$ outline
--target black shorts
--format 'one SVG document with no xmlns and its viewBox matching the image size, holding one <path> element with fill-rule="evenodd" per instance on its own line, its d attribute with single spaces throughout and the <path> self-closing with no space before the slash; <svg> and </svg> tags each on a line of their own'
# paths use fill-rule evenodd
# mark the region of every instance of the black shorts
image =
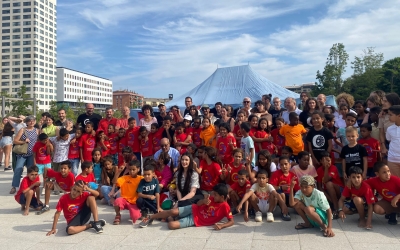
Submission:
<svg viewBox="0 0 400 250">
<path fill-rule="evenodd" d="M 32 197 L 30 204 L 28 204 L 29 208 L 31 206 L 34 208 L 36 208 L 40 206 L 40 204 L 38 202 L 36 197 Z M 19 203 L 22 205 L 26 205 L 26 198 L 24 194 L 22 192 L 20 196 Z"/>
<path fill-rule="evenodd" d="M 66 230 L 67 234 L 70 226 L 80 226 L 84 225 L 90 220 L 91 216 L 91 210 L 85 203 L 82 208 L 79 212 L 68 224 Z"/>
<path fill-rule="evenodd" d="M 288 206 L 289 206 L 289 194 L 287 193 L 285 193 L 285 204 Z M 280 189 L 279 189 L 275 191 L 279 194 L 280 194 L 284 193 L 284 191 Z"/>
</svg>

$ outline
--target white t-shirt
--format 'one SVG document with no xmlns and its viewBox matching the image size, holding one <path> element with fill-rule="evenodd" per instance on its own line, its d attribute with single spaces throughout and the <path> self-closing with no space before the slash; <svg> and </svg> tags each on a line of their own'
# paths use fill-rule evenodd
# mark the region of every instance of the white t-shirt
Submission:
<svg viewBox="0 0 400 250">
<path fill-rule="evenodd" d="M 400 163 L 400 126 L 396 126 L 395 124 L 388 127 L 386 133 L 386 138 L 389 142 L 390 140 L 388 155 L 388 161 L 391 162 Z"/>
<path fill-rule="evenodd" d="M 246 157 L 247 155 L 250 156 L 250 149 L 253 148 L 254 150 L 254 144 L 253 139 L 249 136 L 246 137 L 242 137 L 240 146 L 245 152 Z M 252 166 L 255 166 L 255 153 L 254 156 L 252 160 Z"/>
<path fill-rule="evenodd" d="M 289 124 L 290 123 L 289 116 L 290 113 L 293 112 L 297 113 L 299 116 L 302 111 L 296 107 L 297 108 L 293 111 L 284 111 L 282 112 L 282 116 L 281 116 L 284 120 L 286 124 Z"/>
<path fill-rule="evenodd" d="M 271 192 L 275 190 L 273 186 L 271 184 L 267 183 L 265 187 L 260 187 L 258 183 L 254 183 L 250 189 L 252 191 L 253 191 L 259 200 L 268 200 Z"/>
<path fill-rule="evenodd" d="M 271 173 L 272 173 L 276 171 L 277 169 L 276 164 L 273 162 L 272 161 L 270 167 Z M 260 167 L 256 166 L 252 169 L 257 172 L 258 172 L 259 168 Z"/>
</svg>

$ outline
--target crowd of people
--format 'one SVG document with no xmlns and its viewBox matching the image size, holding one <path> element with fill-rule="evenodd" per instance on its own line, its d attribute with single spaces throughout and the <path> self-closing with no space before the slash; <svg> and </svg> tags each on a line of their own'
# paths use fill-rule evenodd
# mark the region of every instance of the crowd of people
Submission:
<svg viewBox="0 0 400 250">
<path fill-rule="evenodd" d="M 334 236 L 332 221 L 355 213 L 359 214 L 358 227 L 372 229 L 372 213 L 385 215 L 391 225 L 397 224 L 400 194 L 400 97 L 395 93 L 386 94 L 381 91 L 374 91 L 367 100 L 357 101 L 350 94 L 342 93 L 336 97 L 337 108 L 326 104 L 326 96 L 321 94 L 315 99 L 306 92 L 300 94 L 301 103 L 290 97 L 285 99 L 283 107 L 279 97 L 264 95 L 252 105 L 250 98 L 244 97 L 242 107 L 237 108 L 217 102 L 212 109 L 204 103 L 199 110 L 190 97 L 185 98 L 185 111 L 176 106 L 168 108 L 162 102 L 158 107 L 159 114 L 155 115 L 151 106 L 145 104 L 142 108 L 143 118 L 136 120 L 130 116 L 130 109 L 124 106 L 122 119 L 115 119 L 111 108 L 106 109 L 104 118 L 94 112 L 93 104 L 86 104 L 86 113 L 80 115 L 75 123 L 69 119 L 63 109 L 58 110 L 58 119 L 44 112 L 39 123 L 33 116 L 4 117 L 0 144 L 4 158 L 4 170 L 14 170 L 11 192 L 26 216 L 32 208 L 39 214 L 50 211 L 50 195 L 61 195 L 56 206 L 53 226 L 48 235 L 56 233 L 57 222 L 62 211 L 67 222 L 66 232 L 71 235 L 91 228 L 101 233 L 106 222 L 98 217 L 97 204 L 113 207 L 115 211 L 114 226 L 122 222 L 121 210 L 127 210 L 133 223 L 140 219 L 139 227 L 145 228 L 156 219 L 165 221 L 171 230 L 192 226 L 212 226 L 217 230 L 234 225 L 233 216 L 240 213 L 246 222 L 252 218 L 261 223 L 265 214 L 267 223 L 275 221 L 273 211 L 278 205 L 282 221 L 291 221 L 290 210 L 294 211 L 305 221 L 296 225 L 295 229 L 320 228 L 326 238 Z M 21 179 L 25 165 L 28 174 Z M 10 154 L 13 160 L 10 166 Z"/>
</svg>

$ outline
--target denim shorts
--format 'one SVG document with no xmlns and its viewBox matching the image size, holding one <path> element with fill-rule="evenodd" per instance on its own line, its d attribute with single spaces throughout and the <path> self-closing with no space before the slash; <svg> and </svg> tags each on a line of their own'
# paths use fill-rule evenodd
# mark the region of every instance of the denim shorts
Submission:
<svg viewBox="0 0 400 250">
<path fill-rule="evenodd" d="M 179 218 L 180 228 L 184 228 L 188 227 L 195 226 L 195 224 L 193 218 L 192 209 L 192 205 L 188 205 L 190 206 L 181 207 L 177 208 L 179 209 Z"/>
<path fill-rule="evenodd" d="M 44 168 L 51 168 L 52 164 L 51 166 L 51 163 L 47 163 L 49 164 L 36 164 L 37 168 L 38 166 L 39 171 L 38 173 L 39 175 L 44 173 Z"/>
<path fill-rule="evenodd" d="M 2 137 L 2 139 L 0 141 L 0 146 L 1 148 L 8 145 L 12 145 L 13 144 L 12 141 L 12 137 L 10 136 L 4 136 L 6 137 Z"/>
</svg>

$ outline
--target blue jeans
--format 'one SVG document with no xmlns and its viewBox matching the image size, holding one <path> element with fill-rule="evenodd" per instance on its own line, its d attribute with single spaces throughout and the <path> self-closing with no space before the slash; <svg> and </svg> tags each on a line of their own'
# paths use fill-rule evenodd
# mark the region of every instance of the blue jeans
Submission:
<svg viewBox="0 0 400 250">
<path fill-rule="evenodd" d="M 12 182 L 12 187 L 18 188 L 20 184 L 20 180 L 23 172 L 24 166 L 25 166 L 29 167 L 33 165 L 33 155 L 27 156 L 25 157 L 18 155 L 17 154 L 16 159 L 17 159 Z"/>
<path fill-rule="evenodd" d="M 75 177 L 76 176 L 77 176 L 79 166 L 80 160 L 81 159 L 77 158 L 75 159 L 69 159 L 69 160 L 71 163 L 71 170 Z"/>
<path fill-rule="evenodd" d="M 101 187 L 101 192 L 108 204 L 108 205 L 112 205 L 110 203 L 110 197 L 108 195 L 111 191 L 112 190 L 112 186 L 108 186 L 104 185 L 102 186 Z M 117 194 L 116 198 L 120 197 L 120 193 L 118 193 L 118 196 Z M 117 191 L 116 189 L 115 192 Z"/>
</svg>

